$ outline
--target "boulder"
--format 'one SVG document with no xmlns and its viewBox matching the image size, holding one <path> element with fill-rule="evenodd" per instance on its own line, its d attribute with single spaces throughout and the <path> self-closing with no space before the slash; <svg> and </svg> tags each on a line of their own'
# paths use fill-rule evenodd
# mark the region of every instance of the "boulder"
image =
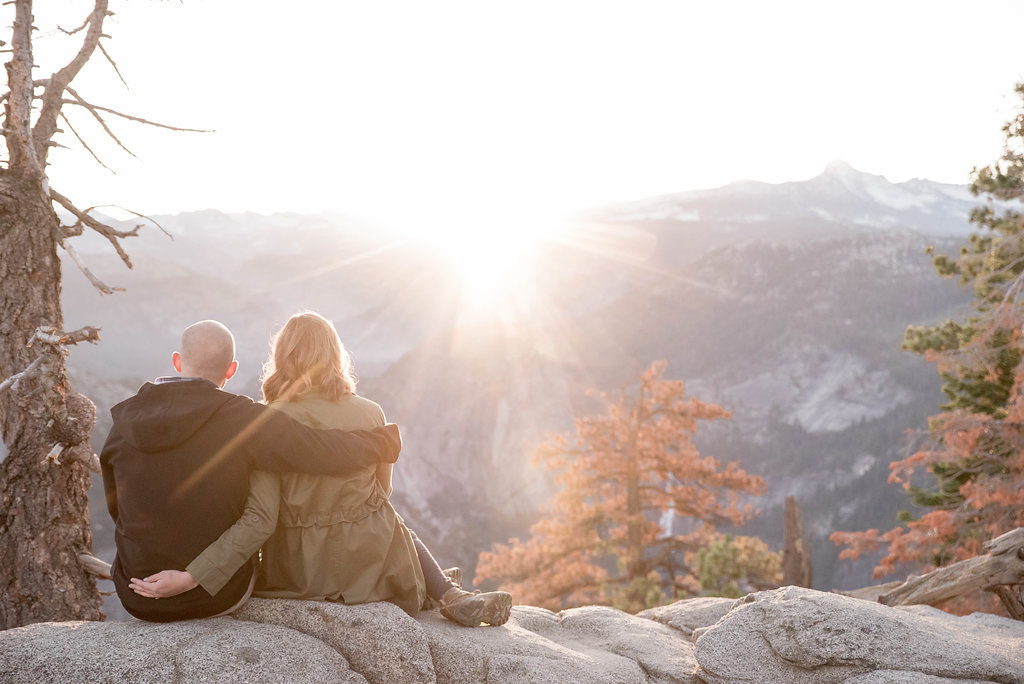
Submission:
<svg viewBox="0 0 1024 684">
<path fill-rule="evenodd" d="M 352 671 L 339 653 L 321 641 L 286 628 L 240 622 L 229 617 L 161 624 L 147 623 L 135 620 L 127 622 L 80 622 L 42 623 L 0 632 L 0 681 L 12 684 L 87 682 L 119 683 L 206 682 L 273 682 L 365 684 L 365 679 Z"/>
<path fill-rule="evenodd" d="M 694 631 L 712 626 L 728 613 L 736 603 L 736 599 L 717 597 L 702 597 L 691 599 L 684 599 L 665 606 L 660 606 L 637 613 L 637 617 L 654 620 L 672 627 L 684 633 L 687 637 L 691 637 Z"/>
<path fill-rule="evenodd" d="M 877 671 L 898 673 L 906 681 L 929 681 L 919 676 L 923 675 L 950 680 L 977 680 L 1008 683 L 1024 683 L 1024 623 L 994 616 L 958 618 L 928 607 L 893 608 L 855 598 L 794 587 L 751 594 L 740 601 L 722 620 L 702 633 L 695 643 L 695 655 L 700 665 L 698 676 L 710 684 L 762 681 L 798 684 L 823 684 L 842 682 Z"/>
<path fill-rule="evenodd" d="M 579 650 L 613 653 L 636 662 L 648 678 L 644 681 L 682 683 L 698 682 L 695 676 L 697 664 L 693 656 L 693 647 L 687 638 L 676 630 L 649 620 L 607 607 L 588 606 L 563 611 L 557 615 L 557 624 L 548 623 L 534 627 L 537 632 L 562 644 L 575 646 Z"/>
<path fill-rule="evenodd" d="M 514 608 L 509 622 L 501 627 L 466 628 L 445 619 L 436 612 L 427 613 L 418 618 L 429 640 L 438 682 L 465 684 L 515 684 L 523 682 L 534 684 L 565 684 L 569 682 L 600 682 L 609 681 L 641 684 L 647 681 L 641 668 L 635 661 L 613 653 L 596 651 L 558 642 L 520 625 L 517 619 L 518 608 Z"/>
<path fill-rule="evenodd" d="M 435 674 L 429 646 L 419 623 L 394 604 L 381 602 L 350 606 L 331 602 L 252 598 L 232 616 L 240 620 L 290 628 L 321 641 L 346 659 L 351 668 L 359 673 L 371 684 L 385 684 L 397 682 L 434 682 Z"/>
<path fill-rule="evenodd" d="M 593 606 L 568 610 L 557 613 L 534 607 L 515 607 L 509 622 L 501 630 L 475 629 L 467 631 L 435 614 L 420 619 L 430 639 L 439 681 L 468 682 L 521 682 L 562 684 L 574 682 L 698 683 L 694 675 L 697 668 L 690 642 L 670 628 L 611 608 Z"/>
</svg>

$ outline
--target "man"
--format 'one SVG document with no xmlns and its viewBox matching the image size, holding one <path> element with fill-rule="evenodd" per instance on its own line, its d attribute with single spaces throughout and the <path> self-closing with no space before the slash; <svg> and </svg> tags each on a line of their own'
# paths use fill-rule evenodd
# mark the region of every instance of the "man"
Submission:
<svg viewBox="0 0 1024 684">
<path fill-rule="evenodd" d="M 111 573 L 121 602 L 131 615 L 153 622 L 224 615 L 241 605 L 251 592 L 254 579 L 252 562 L 244 564 L 215 595 L 198 586 L 177 596 L 158 601 L 139 596 L 129 588 L 130 581 L 167 568 L 182 568 L 242 516 L 251 468 L 341 475 L 352 469 L 396 460 L 402 443 L 396 425 L 356 432 L 311 429 L 246 397 L 224 392 L 222 387 L 237 371 L 232 333 L 219 322 L 206 319 L 186 328 L 171 363 L 181 376 L 160 378 L 143 386 L 136 395 L 111 409 L 114 424 L 100 456 L 108 509 L 115 524 L 116 555 Z"/>
</svg>

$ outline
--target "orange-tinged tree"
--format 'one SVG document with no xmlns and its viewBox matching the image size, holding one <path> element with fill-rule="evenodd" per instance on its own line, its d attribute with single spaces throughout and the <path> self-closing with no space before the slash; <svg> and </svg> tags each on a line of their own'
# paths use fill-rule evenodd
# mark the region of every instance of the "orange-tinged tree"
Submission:
<svg viewBox="0 0 1024 684">
<path fill-rule="evenodd" d="M 542 509 L 542 519 L 532 527 L 530 540 L 513 539 L 479 555 L 476 582 L 498 581 L 521 602 L 555 609 L 588 603 L 610 604 L 631 611 L 701 590 L 693 570 L 686 564 L 686 554 L 703 546 L 719 523 L 740 524 L 751 514 L 751 507 L 740 503 L 741 494 L 762 494 L 765 483 L 732 463 L 723 466 L 714 458 L 700 455 L 691 441 L 699 421 L 729 418 L 727 409 L 686 396 L 683 381 L 664 379 L 665 361 L 654 363 L 642 376 L 634 393 L 625 388 L 615 397 L 601 393 L 608 406 L 607 415 L 576 419 L 576 435 L 555 437 L 539 447 L 534 460 L 557 472 L 554 480 L 561 488 Z M 688 534 L 674 534 L 659 522 L 668 512 L 689 520 Z"/>
<path fill-rule="evenodd" d="M 891 464 L 890 482 L 900 484 L 910 492 L 918 489 L 911 484 L 916 471 L 941 472 L 948 482 L 946 500 L 917 519 L 904 515 L 904 523 L 882 534 L 877 528 L 859 532 L 834 532 L 831 540 L 846 547 L 840 554 L 841 558 L 857 559 L 863 552 L 874 552 L 886 546 L 887 552 L 873 571 L 876 578 L 896 573 L 907 563 L 926 570 L 980 555 L 984 542 L 1016 527 L 1024 526 L 1024 373 L 1018 367 L 1015 383 L 1003 417 L 998 418 L 961 411 L 946 412 L 931 419 L 929 426 L 933 442 L 909 457 Z"/>
<path fill-rule="evenodd" d="M 985 541 L 1024 524 L 1024 343 L 1021 333 L 1024 313 L 1020 295 L 1024 287 L 1024 216 L 1014 204 L 999 214 L 990 201 L 972 211 L 971 222 L 979 226 L 955 259 L 942 255 L 934 257 L 934 266 L 940 275 L 958 276 L 961 284 L 974 286 L 973 312 L 962 322 L 951 321 L 932 327 L 909 327 L 903 347 L 921 354 L 937 365 L 948 400 L 943 412 L 929 420 L 929 439 L 925 446 L 909 457 L 891 464 L 890 482 L 903 485 L 918 505 L 930 510 L 917 519 L 904 513 L 903 524 L 883 533 L 876 529 L 859 532 L 835 532 L 831 539 L 845 548 L 839 557 L 857 559 L 862 553 L 888 549 L 873 574 L 876 578 L 900 571 L 904 563 L 928 569 L 979 555 Z M 1024 200 L 1024 108 L 1003 128 L 1006 136 L 1003 156 L 997 163 L 973 172 L 972 192 L 1000 200 Z M 1017 85 L 1017 92 L 1024 104 L 1024 84 Z"/>
</svg>

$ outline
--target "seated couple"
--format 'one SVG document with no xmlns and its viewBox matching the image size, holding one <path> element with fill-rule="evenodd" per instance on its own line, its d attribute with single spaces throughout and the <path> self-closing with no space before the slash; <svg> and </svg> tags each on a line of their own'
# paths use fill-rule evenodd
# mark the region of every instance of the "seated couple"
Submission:
<svg viewBox="0 0 1024 684">
<path fill-rule="evenodd" d="M 130 615 L 155 622 L 226 615 L 241 606 L 251 596 L 340 601 L 347 604 L 389 600 L 413 616 L 432 598 L 447 618 L 467 626 L 504 624 L 510 615 L 511 596 L 504 592 L 469 593 L 446 575 L 418 537 L 407 527 L 389 502 L 392 468 L 401 446 L 401 437 L 376 403 L 356 395 L 351 360 L 331 323 L 314 312 L 293 315 L 275 337 L 261 386 L 268 406 L 222 390 L 237 369 L 232 333 L 217 321 L 202 321 L 186 328 L 171 361 L 180 376 L 158 378 L 112 409 L 113 425 L 100 457 L 108 508 L 115 524 L 116 555 L 111 571 L 118 595 Z"/>
</svg>

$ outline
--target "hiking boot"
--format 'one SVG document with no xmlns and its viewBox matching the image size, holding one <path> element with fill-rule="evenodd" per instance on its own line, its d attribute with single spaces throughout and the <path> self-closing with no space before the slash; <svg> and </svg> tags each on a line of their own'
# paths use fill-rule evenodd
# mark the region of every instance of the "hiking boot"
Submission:
<svg viewBox="0 0 1024 684">
<path fill-rule="evenodd" d="M 442 571 L 445 576 L 457 587 L 461 587 L 462 577 L 462 572 L 460 567 L 452 567 Z M 427 596 L 424 601 L 422 608 L 424 610 L 430 610 L 441 607 L 440 601 L 431 598 Z"/>
<path fill-rule="evenodd" d="M 457 587 L 447 590 L 441 602 L 441 612 L 445 617 L 462 625 L 470 627 L 477 627 L 481 622 L 496 626 L 504 624 L 509 619 L 512 603 L 511 594 L 502 591 L 484 592 L 468 592 Z"/>
</svg>

